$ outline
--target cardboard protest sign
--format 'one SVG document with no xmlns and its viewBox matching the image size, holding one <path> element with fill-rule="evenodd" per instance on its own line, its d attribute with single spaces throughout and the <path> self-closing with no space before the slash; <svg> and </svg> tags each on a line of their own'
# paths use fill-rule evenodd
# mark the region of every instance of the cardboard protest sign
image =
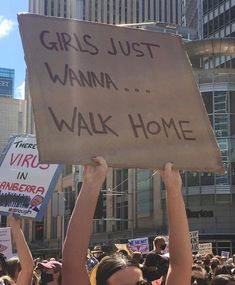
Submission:
<svg viewBox="0 0 235 285">
<path fill-rule="evenodd" d="M 7 259 L 12 257 L 13 256 L 12 247 L 11 235 L 11 231 L 10 227 L 3 227 L 5 228 L 0 228 L 0 253 L 4 255 Z"/>
<path fill-rule="evenodd" d="M 46 206 L 56 185 L 59 176 L 62 170 L 62 166 L 50 164 L 40 164 L 38 160 L 38 153 L 35 136 L 17 136 L 11 137 L 0 159 L 0 214 L 9 213 L 10 209 L 14 209 L 15 213 L 21 216 L 34 218 L 37 220 L 41 220 Z"/>
<path fill-rule="evenodd" d="M 133 252 L 128 244 L 115 244 L 115 246 L 117 250 L 118 251 L 122 251 L 122 250 L 126 251 L 130 256 L 132 253 Z"/>
<path fill-rule="evenodd" d="M 27 14 L 19 14 L 18 19 L 29 76 L 29 85 L 34 111 L 40 162 L 81 164 L 86 163 L 94 156 L 103 155 L 110 167 L 162 168 L 167 161 L 173 161 L 178 168 L 186 170 L 217 172 L 224 172 L 218 147 L 186 53 L 180 36 L 168 34 L 67 19 Z"/>
<path fill-rule="evenodd" d="M 191 243 L 192 247 L 192 252 L 198 252 L 199 248 L 199 232 L 197 231 L 192 231 L 188 234 L 190 234 Z"/>
<path fill-rule="evenodd" d="M 128 244 L 131 249 L 133 252 L 136 251 L 143 253 L 145 253 L 149 252 L 149 244 L 148 239 L 146 236 L 145 238 L 141 238 L 131 239 L 128 240 Z"/>
<path fill-rule="evenodd" d="M 200 244 L 199 242 L 199 248 L 198 253 L 202 255 L 214 253 L 212 251 L 212 243 L 202 243 Z"/>
</svg>

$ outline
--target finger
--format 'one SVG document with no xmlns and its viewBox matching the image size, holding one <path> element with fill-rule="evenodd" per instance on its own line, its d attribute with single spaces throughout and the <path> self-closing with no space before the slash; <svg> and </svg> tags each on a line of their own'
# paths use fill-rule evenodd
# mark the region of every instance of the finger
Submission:
<svg viewBox="0 0 235 285">
<path fill-rule="evenodd" d="M 174 164 L 171 162 L 167 162 L 165 165 L 165 171 L 170 172 L 168 171 L 172 171 L 173 167 Z"/>
<path fill-rule="evenodd" d="M 94 157 L 91 159 L 97 163 L 102 166 L 106 166 L 107 168 L 107 164 L 105 160 L 102 156 L 98 156 Z"/>
</svg>

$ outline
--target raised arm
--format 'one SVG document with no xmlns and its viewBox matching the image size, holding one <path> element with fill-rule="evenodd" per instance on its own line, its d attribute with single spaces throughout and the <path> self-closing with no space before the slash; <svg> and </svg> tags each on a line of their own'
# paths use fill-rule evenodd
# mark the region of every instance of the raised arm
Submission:
<svg viewBox="0 0 235 285">
<path fill-rule="evenodd" d="M 166 187 L 166 200 L 168 217 L 169 231 L 169 242 L 170 264 L 168 272 L 166 281 L 166 285 L 189 285 L 190 283 L 192 262 L 192 253 L 190 240 L 189 235 L 189 231 L 185 207 L 181 191 L 182 186 L 182 182 L 181 177 L 178 170 L 175 170 L 172 163 L 167 163 L 164 170 L 161 174 L 163 180 Z"/>
<path fill-rule="evenodd" d="M 17 253 L 18 255 L 21 267 L 21 270 L 18 276 L 16 283 L 16 285 L 31 285 L 32 278 L 34 266 L 33 258 L 29 249 L 23 233 L 21 229 L 20 223 L 21 223 L 19 218 L 13 216 L 12 212 L 9 216 L 9 224 L 11 228 L 12 236 L 16 244 Z"/>
<path fill-rule="evenodd" d="M 92 222 L 100 190 L 106 176 L 108 168 L 105 160 L 101 157 L 97 157 L 93 159 L 96 165 L 86 165 L 84 168 L 84 181 L 80 193 L 78 197 L 69 223 L 66 237 L 63 248 L 62 285 L 75 285 L 80 284 L 85 285 L 89 285 L 90 283 L 85 264 L 85 259 L 92 229 Z"/>
</svg>

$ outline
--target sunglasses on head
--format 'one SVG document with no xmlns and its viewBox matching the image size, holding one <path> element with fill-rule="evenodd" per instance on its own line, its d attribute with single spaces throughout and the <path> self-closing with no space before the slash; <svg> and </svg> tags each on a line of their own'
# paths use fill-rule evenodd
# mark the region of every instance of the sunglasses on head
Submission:
<svg viewBox="0 0 235 285">
<path fill-rule="evenodd" d="M 207 281 L 205 279 L 201 278 L 191 277 L 191 284 L 203 285 L 207 285 Z"/>
</svg>

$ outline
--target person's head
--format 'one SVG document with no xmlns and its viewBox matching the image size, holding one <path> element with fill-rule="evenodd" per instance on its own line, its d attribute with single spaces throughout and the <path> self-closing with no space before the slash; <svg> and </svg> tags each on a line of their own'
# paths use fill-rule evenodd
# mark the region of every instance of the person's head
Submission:
<svg viewBox="0 0 235 285">
<path fill-rule="evenodd" d="M 20 262 L 18 257 L 13 257 L 7 260 L 7 271 L 9 276 L 15 281 L 17 280 L 20 270 L 21 272 L 21 267 Z"/>
<path fill-rule="evenodd" d="M 13 279 L 12 280 L 9 276 L 5 275 L 1 277 L 0 278 L 0 285 L 16 285 L 16 284 Z"/>
<path fill-rule="evenodd" d="M 44 197 L 40 195 L 37 195 L 33 197 L 30 203 L 32 207 L 33 206 L 36 207 L 42 203 L 44 199 Z"/>
<path fill-rule="evenodd" d="M 136 251 L 132 253 L 131 258 L 135 261 L 139 263 L 143 262 L 142 261 L 142 257 L 143 259 L 142 254 L 143 253 Z"/>
<path fill-rule="evenodd" d="M 235 285 L 235 276 L 225 274 L 221 274 L 216 276 L 211 280 L 210 285 Z"/>
<path fill-rule="evenodd" d="M 125 284 L 125 283 L 127 279 L 130 285 L 148 284 L 144 282 L 142 272 L 138 264 L 138 263 L 133 260 L 124 258 L 119 255 L 114 255 L 112 256 L 108 256 L 103 258 L 97 268 L 96 277 L 96 285 L 116 285 Z"/>
<path fill-rule="evenodd" d="M 217 268 L 216 267 L 220 265 L 220 260 L 218 258 L 214 257 L 210 260 L 210 263 L 212 271 L 213 271 Z"/>
<path fill-rule="evenodd" d="M 93 251 L 91 251 L 92 255 L 99 260 L 100 260 L 100 259 L 104 254 L 104 253 L 101 246 L 99 245 L 97 245 L 95 246 Z"/>
<path fill-rule="evenodd" d="M 7 273 L 7 265 L 6 258 L 1 252 L 0 255 L 0 276 L 6 275 Z"/>
<path fill-rule="evenodd" d="M 166 245 L 166 243 L 164 237 L 160 236 L 159 236 L 155 237 L 155 238 L 153 242 L 154 251 L 157 253 L 161 253 L 164 249 L 165 251 Z"/>
<path fill-rule="evenodd" d="M 117 254 L 118 254 L 122 256 L 122 257 L 126 257 L 126 259 L 129 255 L 127 251 L 123 249 L 119 250 L 118 249 Z"/>
<path fill-rule="evenodd" d="M 222 267 L 222 265 L 219 265 L 215 268 L 214 273 L 215 277 L 217 275 L 223 274 L 227 274 L 231 275 L 231 269 L 227 266 L 223 265 Z"/>
<path fill-rule="evenodd" d="M 193 264 L 192 268 L 191 285 L 207 285 L 206 274 L 206 272 L 204 268 L 196 264 Z"/>
<path fill-rule="evenodd" d="M 41 272 L 41 276 L 42 282 L 46 284 L 53 281 L 57 281 L 57 284 L 61 284 L 61 277 L 62 263 L 61 263 L 57 261 L 50 261 L 46 263 L 38 263 L 37 269 L 38 268 Z"/>
</svg>

